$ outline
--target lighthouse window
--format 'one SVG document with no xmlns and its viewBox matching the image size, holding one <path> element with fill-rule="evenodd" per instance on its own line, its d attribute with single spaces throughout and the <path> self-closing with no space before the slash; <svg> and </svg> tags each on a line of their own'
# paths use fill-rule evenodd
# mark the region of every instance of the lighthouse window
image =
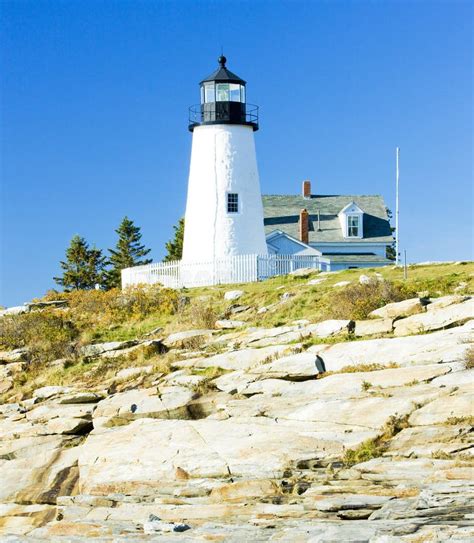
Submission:
<svg viewBox="0 0 474 543">
<path fill-rule="evenodd" d="M 222 83 L 216 85 L 216 89 L 217 99 L 216 101 L 220 102 L 229 101 L 229 84 L 222 84 Z"/>
<path fill-rule="evenodd" d="M 215 90 L 214 83 L 205 83 L 204 86 L 205 103 L 215 102 Z"/>
<path fill-rule="evenodd" d="M 347 217 L 348 225 L 348 237 L 359 237 L 359 216 L 355 215 L 350 215 Z"/>
<path fill-rule="evenodd" d="M 245 86 L 243 85 L 241 85 L 241 102 L 244 103 L 245 103 L 246 99 L 245 94 Z"/>
<path fill-rule="evenodd" d="M 239 211 L 239 205 L 238 194 L 236 193 L 227 193 L 227 212 L 230 213 L 238 213 Z"/>
<path fill-rule="evenodd" d="M 240 90 L 240 85 L 238 84 L 230 84 L 230 101 L 235 102 L 239 102 L 241 101 Z"/>
</svg>

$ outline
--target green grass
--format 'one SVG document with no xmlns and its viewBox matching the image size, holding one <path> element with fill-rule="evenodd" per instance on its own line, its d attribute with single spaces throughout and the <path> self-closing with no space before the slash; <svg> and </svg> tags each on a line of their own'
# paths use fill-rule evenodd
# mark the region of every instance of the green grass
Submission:
<svg viewBox="0 0 474 543">
<path fill-rule="evenodd" d="M 82 383 L 87 386 L 100 385 L 100 380 L 109 378 L 117 368 L 141 364 L 141 360 L 129 361 L 96 361 L 86 364 L 77 355 L 77 345 L 140 338 L 155 328 L 162 327 L 160 334 L 164 336 L 177 331 L 212 326 L 215 317 L 227 316 L 245 321 L 247 326 L 268 327 L 286 325 L 303 318 L 313 323 L 329 318 L 351 318 L 350 310 L 345 307 L 340 294 L 345 288 L 336 289 L 332 286 L 339 281 L 348 281 L 357 286 L 360 274 L 375 278 L 375 273 L 392 282 L 397 292 L 407 297 L 421 293 L 434 297 L 453 293 L 460 283 L 465 283 L 461 293 L 474 293 L 474 262 L 458 265 L 451 264 L 408 267 L 408 280 L 403 279 L 403 269 L 392 267 L 348 270 L 323 276 L 315 272 L 308 277 L 282 276 L 255 283 L 188 289 L 177 292 L 164 289 L 145 288 L 129 294 L 120 292 L 54 293 L 49 296 L 71 298 L 71 307 L 67 310 L 46 310 L 28 316 L 20 315 L 0 322 L 0 338 L 8 338 L 0 344 L 0 350 L 7 350 L 27 343 L 39 362 L 27 366 L 26 371 L 16 378 L 14 389 L 4 394 L 4 401 L 45 384 L 59 384 Z M 230 316 L 229 309 L 232 303 L 224 300 L 224 292 L 240 288 L 245 294 L 235 303 L 251 307 L 235 316 Z M 305 349 L 312 345 L 364 340 L 349 334 L 342 334 L 331 338 L 302 340 Z M 70 357 L 71 363 L 67 368 L 61 369 L 47 367 L 50 361 L 63 356 Z M 360 366 L 345 368 L 341 371 L 368 371 L 387 368 L 388 366 L 366 368 Z M 214 354 L 226 346 L 205 346 L 208 354 Z M 308 280 L 314 277 L 325 277 L 324 281 L 316 285 L 308 285 Z M 364 297 L 363 289 L 354 289 L 355 299 Z M 371 305 L 364 303 L 356 309 L 366 313 Z M 466 367 L 472 367 L 472 351 L 466 358 Z M 271 308 L 265 313 L 257 315 L 257 310 L 263 306 Z M 290 299 L 282 302 L 281 297 L 286 292 L 293 294 Z M 62 329 L 54 324 L 60 316 L 64 322 Z M 382 303 L 379 298 L 374 297 L 375 303 Z M 116 303 L 123 299 L 126 305 Z M 217 332 L 225 335 L 229 331 Z"/>
</svg>

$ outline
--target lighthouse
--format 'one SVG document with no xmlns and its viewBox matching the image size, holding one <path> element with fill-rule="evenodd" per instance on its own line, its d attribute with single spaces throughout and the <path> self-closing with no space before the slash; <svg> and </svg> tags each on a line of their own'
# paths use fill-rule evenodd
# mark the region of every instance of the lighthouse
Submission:
<svg viewBox="0 0 474 543">
<path fill-rule="evenodd" d="M 217 70 L 200 82 L 200 105 L 190 107 L 189 129 L 192 133 L 192 146 L 185 217 L 185 226 L 182 262 L 208 262 L 232 256 L 251 254 L 268 254 L 264 230 L 262 202 L 254 139 L 254 134 L 258 129 L 258 107 L 246 104 L 246 82 L 226 68 L 226 58 L 222 56 L 218 58 L 219 66 Z"/>
</svg>

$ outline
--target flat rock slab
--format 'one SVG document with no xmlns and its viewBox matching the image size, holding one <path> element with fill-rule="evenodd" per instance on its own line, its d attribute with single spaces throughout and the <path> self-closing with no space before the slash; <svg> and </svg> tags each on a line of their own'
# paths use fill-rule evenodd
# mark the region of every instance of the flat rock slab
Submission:
<svg viewBox="0 0 474 543">
<path fill-rule="evenodd" d="M 357 465 L 353 468 L 361 473 L 363 479 L 380 482 L 405 482 L 409 485 L 414 487 L 422 485 L 430 481 L 442 481 L 449 477 L 453 479 L 459 478 L 460 473 L 456 475 L 457 463 L 454 461 L 422 458 L 418 459 L 411 459 L 395 460 L 391 458 L 376 458 Z M 467 468 L 461 468 L 462 471 Z"/>
<path fill-rule="evenodd" d="M 347 332 L 349 328 L 351 321 L 349 320 L 337 320 L 331 319 L 314 324 L 307 327 L 305 329 L 306 332 L 315 337 L 323 338 L 333 336 L 343 332 Z"/>
<path fill-rule="evenodd" d="M 75 404 L 92 403 L 96 403 L 105 398 L 105 393 L 84 391 L 78 391 L 61 395 L 57 400 L 57 403 L 62 404 Z"/>
<path fill-rule="evenodd" d="M 416 315 L 394 322 L 394 332 L 395 336 L 404 336 L 428 331 L 437 330 L 448 327 L 452 325 L 462 323 L 474 317 L 474 300 L 468 300 L 462 303 L 434 309 L 428 312 L 418 315 Z"/>
<path fill-rule="evenodd" d="M 141 375 L 146 374 L 151 374 L 153 371 L 153 365 L 146 365 L 148 366 L 135 367 L 125 368 L 117 372 L 114 379 L 121 380 L 130 380 Z"/>
<path fill-rule="evenodd" d="M 228 370 L 247 370 L 273 358 L 284 355 L 286 353 L 291 352 L 291 348 L 297 347 L 297 344 L 290 347 L 283 345 L 277 345 L 258 349 L 256 348 L 248 348 L 229 352 L 205 358 L 201 358 L 194 361 L 192 365 L 198 368 L 217 367 Z"/>
<path fill-rule="evenodd" d="M 472 445 L 472 439 L 470 436 L 470 424 L 459 425 L 446 425 L 418 426 L 404 429 L 391 439 L 388 448 L 388 453 L 395 455 L 410 457 L 411 456 L 426 456 L 430 457 L 439 450 L 447 453 L 465 449 Z"/>
<path fill-rule="evenodd" d="M 160 387 L 159 394 L 156 388 L 137 389 L 115 394 L 98 403 L 95 411 L 93 420 L 94 428 L 98 428 L 127 422 L 139 418 L 189 418 L 187 406 L 195 395 L 188 387 L 174 386 Z"/>
<path fill-rule="evenodd" d="M 378 319 L 374 319 L 358 321 L 355 321 L 355 327 L 354 332 L 355 336 L 360 337 L 371 335 L 378 335 L 391 333 L 393 328 L 393 320 L 390 318 L 382 318 Z"/>
<path fill-rule="evenodd" d="M 128 348 L 136 345 L 138 341 L 132 340 L 128 341 L 117 341 L 86 345 L 81 348 L 81 355 L 88 357 L 93 357 L 98 356 L 106 352 L 118 350 Z"/>
<path fill-rule="evenodd" d="M 456 393 L 436 399 L 416 411 L 410 416 L 409 421 L 411 425 L 416 426 L 439 424 L 444 424 L 458 420 L 467 419 L 474 416 L 474 401 L 472 391 L 467 391 L 467 393 Z"/>
<path fill-rule="evenodd" d="M 284 357 L 272 362 L 255 367 L 249 370 L 250 374 L 258 375 L 264 378 L 297 379 L 314 377 L 322 371 L 322 367 L 318 367 L 317 362 L 318 358 L 314 353 L 305 352 Z"/>
<path fill-rule="evenodd" d="M 465 353 L 469 347 L 468 342 L 472 340 L 472 332 L 474 328 L 474 320 L 462 326 L 450 329 L 412 337 L 387 338 L 347 342 L 331 345 L 315 345 L 307 349 L 323 358 L 327 371 L 338 371 L 346 367 L 371 364 L 388 365 L 394 363 L 403 367 L 415 365 L 454 362 L 464 359 Z"/>
<path fill-rule="evenodd" d="M 432 384 L 436 386 L 451 386 L 474 387 L 474 369 L 469 369 L 467 370 L 455 371 L 455 370 L 443 376 L 438 377 L 432 381 Z"/>
<path fill-rule="evenodd" d="M 380 496 L 357 494 L 353 494 L 337 495 L 329 497 L 318 497 L 315 495 L 310 493 L 307 497 L 310 495 L 314 496 L 316 509 L 326 512 L 335 512 L 343 510 L 370 509 L 378 509 L 391 499 L 391 496 Z"/>
<path fill-rule="evenodd" d="M 241 370 L 227 373 L 217 378 L 212 381 L 215 386 L 220 390 L 229 393 L 241 392 L 246 389 L 248 385 L 260 377 L 256 374 L 253 375 Z"/>
<path fill-rule="evenodd" d="M 378 430 L 384 426 L 391 417 L 402 417 L 410 413 L 413 409 L 413 402 L 409 399 L 388 398 L 375 396 L 375 397 L 356 398 L 351 400 L 345 399 L 326 399 L 316 400 L 281 416 L 288 420 L 295 420 L 313 422 L 328 422 L 336 424 L 345 424 L 357 427 Z M 277 412 L 272 414 L 278 416 Z"/>
<path fill-rule="evenodd" d="M 324 440 L 312 436 L 311 432 L 317 435 L 317 425 L 279 422 L 261 417 L 256 419 L 229 419 L 222 421 L 206 419 L 189 421 L 173 420 L 139 419 L 126 426 L 108 429 L 100 433 L 92 432 L 81 447 L 81 455 L 79 460 L 81 488 L 81 493 L 104 494 L 115 492 L 136 493 L 162 487 L 165 482 L 176 483 L 176 471 L 178 467 L 186 472 L 190 478 L 210 478 L 247 477 L 261 479 L 282 477 L 290 462 L 313 457 L 318 450 L 320 455 L 342 453 L 342 445 L 330 439 Z"/>
<path fill-rule="evenodd" d="M 214 330 L 205 329 L 203 330 L 189 330 L 172 334 L 163 340 L 163 344 L 168 347 L 174 347 L 181 348 L 185 347 L 194 340 L 198 340 L 200 339 L 204 341 L 209 340 L 215 332 Z"/>
<path fill-rule="evenodd" d="M 446 365 L 428 365 L 426 366 L 417 366 L 406 368 L 399 368 L 380 370 L 368 372 L 344 373 L 331 375 L 313 380 L 301 382 L 291 382 L 273 378 L 267 379 L 265 374 L 261 375 L 266 379 L 248 383 L 244 388 L 240 387 L 238 391 L 244 394 L 284 394 L 288 396 L 305 396 L 316 398 L 321 395 L 343 397 L 353 395 L 359 395 L 363 390 L 363 384 L 368 383 L 371 387 L 387 388 L 400 387 L 417 382 L 429 381 L 439 376 L 446 374 L 452 370 Z M 228 374 L 229 380 L 232 374 Z"/>
<path fill-rule="evenodd" d="M 423 312 L 426 304 L 418 298 L 413 298 L 398 302 L 390 303 L 381 308 L 375 310 L 368 314 L 372 317 L 391 318 L 391 319 L 405 317 Z"/>
<path fill-rule="evenodd" d="M 429 312 L 437 310 L 441 308 L 447 307 L 454 304 L 459 304 L 471 298 L 470 296 L 464 296 L 454 294 L 456 295 L 450 295 L 438 298 L 431 299 L 429 304 L 426 306 L 426 310 Z"/>
<path fill-rule="evenodd" d="M 222 320 L 218 320 L 215 324 L 216 328 L 221 329 L 231 329 L 240 328 L 244 326 L 245 326 L 245 322 L 236 320 L 223 319 Z"/>
<path fill-rule="evenodd" d="M 73 391 L 72 387 L 58 386 L 47 386 L 37 389 L 33 393 L 33 397 L 37 400 L 44 400 L 56 396 L 64 394 L 72 393 Z"/>
<path fill-rule="evenodd" d="M 0 364 L 7 364 L 21 361 L 27 359 L 28 350 L 25 348 L 20 348 L 9 351 L 0 351 Z"/>
<path fill-rule="evenodd" d="M 69 494 L 73 492 L 78 479 L 77 462 L 79 447 L 74 447 L 61 450 L 53 448 L 46 449 L 34 455 L 11 460 L 0 460 L 0 468 L 2 483 L 0 487 L 0 501 L 11 502 L 55 503 L 56 497 L 63 494 Z"/>
<path fill-rule="evenodd" d="M 231 291 L 227 291 L 224 295 L 224 299 L 229 301 L 233 301 L 238 299 L 242 297 L 244 295 L 244 291 L 240 290 L 233 290 Z"/>
<path fill-rule="evenodd" d="M 26 534 L 35 528 L 43 525 L 55 519 L 57 512 L 56 506 L 43 504 L 21 505 L 13 503 L 0 504 L 0 516 L 1 520 L 0 527 L 0 534 L 18 535 L 22 535 Z M 11 537 L 3 539 L 3 541 L 16 541 Z"/>
</svg>

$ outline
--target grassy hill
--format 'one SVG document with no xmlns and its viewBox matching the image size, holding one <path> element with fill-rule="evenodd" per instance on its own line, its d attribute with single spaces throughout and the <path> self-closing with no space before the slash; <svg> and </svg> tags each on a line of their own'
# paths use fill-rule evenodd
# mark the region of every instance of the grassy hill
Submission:
<svg viewBox="0 0 474 543">
<path fill-rule="evenodd" d="M 145 345 L 129 354 L 112 360 L 92 359 L 83 355 L 84 345 L 102 342 L 162 338 L 174 332 L 193 329 L 214 329 L 217 319 L 232 319 L 244 322 L 245 327 L 269 327 L 285 325 L 301 319 L 317 322 L 327 319 L 365 319 L 371 311 L 388 303 L 415 297 L 437 297 L 448 294 L 465 294 L 474 292 L 474 262 L 409 266 L 406 281 L 401 268 L 356 269 L 327 274 L 308 271 L 249 284 L 187 289 L 176 291 L 155 286 L 133 288 L 125 292 L 118 290 L 63 293 L 51 292 L 35 302 L 66 300 L 66 307 L 34 308 L 28 313 L 3 317 L 0 321 L 0 350 L 26 349 L 24 357 L 29 361 L 22 372 L 13 374 L 13 387 L 1 396 L 2 401 L 24 399 L 33 389 L 44 385 L 82 383 L 90 387 L 101 385 L 101 381 L 121 367 L 156 364 L 157 370 L 163 371 L 173 359 L 173 353 L 164 356 L 155 345 Z M 225 291 L 240 289 L 245 293 L 234 303 L 224 299 Z M 333 341 L 355 341 L 355 337 L 347 334 L 338 337 Z M 224 347 L 217 344 L 211 348 L 213 355 Z M 360 282 L 360 276 L 366 276 L 365 282 Z"/>
</svg>

